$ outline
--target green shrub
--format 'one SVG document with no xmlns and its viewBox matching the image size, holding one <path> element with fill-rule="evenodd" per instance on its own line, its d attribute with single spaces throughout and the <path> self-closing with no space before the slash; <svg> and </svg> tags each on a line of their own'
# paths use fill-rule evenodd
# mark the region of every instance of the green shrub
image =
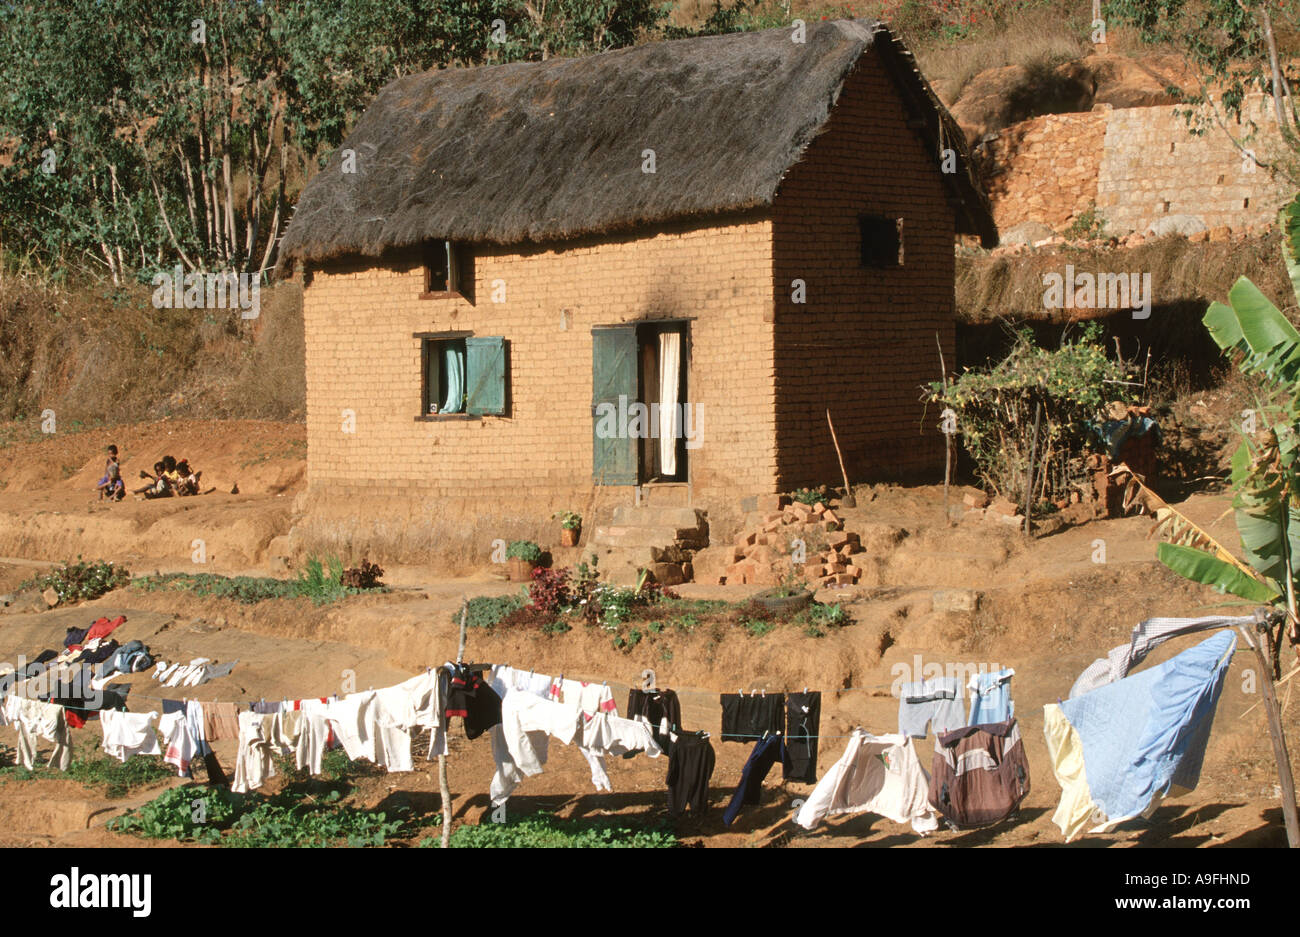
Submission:
<svg viewBox="0 0 1300 937">
<path fill-rule="evenodd" d="M 130 574 L 127 569 L 106 561 L 85 562 L 79 555 L 76 563 L 67 562 L 61 567 L 22 583 L 18 589 L 34 588 L 42 592 L 50 588 L 54 589 L 61 603 L 95 599 L 130 582 Z"/>
<path fill-rule="evenodd" d="M 400 832 L 405 824 L 402 820 L 388 818 L 386 812 L 375 812 L 336 804 L 341 795 L 335 790 L 320 800 L 288 802 L 283 796 L 266 800 L 237 818 L 221 841 L 222 846 L 249 848 L 311 847 L 318 848 L 345 845 L 351 847 L 384 846 L 388 838 Z"/>
<path fill-rule="evenodd" d="M 67 777 L 87 785 L 104 787 L 105 796 L 111 799 L 124 796 L 132 789 L 176 777 L 176 768 L 157 758 L 133 757 L 124 762 L 105 757 L 91 760 L 78 760 L 73 762 L 66 773 Z"/>
<path fill-rule="evenodd" d="M 820 503 L 825 505 L 829 505 L 831 500 L 829 496 L 818 489 L 801 488 L 791 492 L 791 498 L 795 501 L 809 505 Z"/>
<path fill-rule="evenodd" d="M 518 595 L 507 595 L 505 596 L 477 596 L 469 599 L 467 603 L 466 628 L 492 628 L 510 613 L 525 606 L 525 599 Z M 459 625 L 462 611 L 458 610 L 452 616 L 452 623 Z"/>
<path fill-rule="evenodd" d="M 1078 239 L 1089 240 L 1103 238 L 1106 226 L 1106 222 L 1096 207 L 1095 202 L 1078 215 L 1064 233 L 1065 238 L 1073 240 Z"/>
<path fill-rule="evenodd" d="M 460 826 L 450 836 L 450 846 L 458 848 L 669 848 L 679 845 L 676 836 L 666 827 L 635 826 L 614 820 L 560 819 L 551 814 L 541 813 L 502 824 L 490 823 Z M 420 846 L 433 845 L 433 840 L 423 840 Z"/>
<path fill-rule="evenodd" d="M 132 588 L 143 591 L 187 591 L 199 596 L 210 596 L 234 600 L 244 604 L 251 604 L 270 599 L 294 598 L 299 595 L 295 581 L 261 577 L 228 577 L 212 574 L 192 574 L 174 573 L 155 576 L 137 577 L 132 583 Z"/>
<path fill-rule="evenodd" d="M 353 846 L 380 846 L 407 826 L 404 819 L 389 819 L 388 814 L 340 805 L 341 794 L 337 789 L 316 800 L 288 791 L 269 798 L 258 794 L 238 795 L 221 790 L 195 786 L 173 788 L 139 808 L 109 822 L 109 829 L 154 839 L 175 839 L 230 847 L 261 848 Z"/>
<path fill-rule="evenodd" d="M 306 561 L 304 570 L 299 573 L 295 583 L 298 594 L 311 599 L 316 604 L 322 604 L 336 600 L 348 594 L 348 589 L 342 583 L 344 568 L 339 557 L 331 556 L 324 560 L 311 555 Z"/>
<path fill-rule="evenodd" d="M 851 623 L 851 619 L 840 604 L 825 604 L 813 601 L 793 619 L 795 624 L 803 625 L 805 633 L 811 637 L 824 637 L 831 629 L 843 627 Z"/>
<path fill-rule="evenodd" d="M 506 557 L 522 559 L 530 563 L 536 564 L 540 561 L 542 554 L 541 548 L 535 542 L 528 540 L 513 541 L 507 546 Z"/>
<path fill-rule="evenodd" d="M 363 591 L 387 591 L 387 587 L 378 584 L 363 588 L 344 585 L 342 562 L 331 556 L 327 565 L 317 558 L 310 558 L 303 572 L 294 580 L 244 576 L 230 577 L 206 573 L 177 573 L 138 577 L 131 582 L 132 588 L 144 591 L 185 591 L 198 595 L 229 599 L 248 605 L 272 599 L 308 598 L 317 604 L 332 602 Z"/>
<path fill-rule="evenodd" d="M 1054 352 L 1035 345 L 1032 331 L 1022 329 L 1009 355 L 993 367 L 966 371 L 944 387 L 941 381 L 928 386 L 928 400 L 955 411 L 956 429 L 980 476 L 997 494 L 1023 504 L 1037 406 L 1041 405 L 1041 423 L 1034 462 L 1035 486 L 1044 483 L 1047 501 L 1066 496 L 1073 486 L 1088 481 L 1084 461 L 1090 449 L 1089 425 L 1102 420 L 1109 401 L 1129 402 L 1133 397 L 1128 366 L 1107 357 L 1099 324 L 1089 323 L 1076 341 L 1066 341 Z"/>
<path fill-rule="evenodd" d="M 17 765 L 0 768 L 0 777 L 12 777 L 21 781 L 33 779 L 72 779 L 91 787 L 102 787 L 104 796 L 110 799 L 120 798 L 134 789 L 176 777 L 175 768 L 156 758 L 136 757 L 124 762 L 104 757 L 90 760 L 74 760 L 66 772 L 40 765 L 29 770 Z"/>
<path fill-rule="evenodd" d="M 229 792 L 218 789 L 188 785 L 166 791 L 142 806 L 108 822 L 108 829 L 152 839 L 172 839 L 214 843 L 220 840 L 219 828 L 235 815 L 233 796 Z"/>
<path fill-rule="evenodd" d="M 642 632 L 638 629 L 630 629 L 626 635 L 616 635 L 613 639 L 613 646 L 617 649 L 629 651 L 636 647 L 641 641 L 643 637 Z"/>
</svg>

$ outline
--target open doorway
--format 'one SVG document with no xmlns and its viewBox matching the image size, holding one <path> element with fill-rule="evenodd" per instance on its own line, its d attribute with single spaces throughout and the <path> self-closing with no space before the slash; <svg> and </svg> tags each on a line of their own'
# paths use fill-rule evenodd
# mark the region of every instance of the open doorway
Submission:
<svg viewBox="0 0 1300 937">
<path fill-rule="evenodd" d="M 687 480 L 687 449 L 685 445 L 682 405 L 687 401 L 685 355 L 687 347 L 686 322 L 670 323 L 646 323 L 637 326 L 641 401 L 649 407 L 651 425 L 650 437 L 639 440 L 639 475 L 641 483 L 664 482 L 683 482 Z"/>
<path fill-rule="evenodd" d="M 621 485 L 687 481 L 689 476 L 685 418 L 689 364 L 689 323 L 678 319 L 593 328 L 593 478 L 598 484 Z"/>
</svg>

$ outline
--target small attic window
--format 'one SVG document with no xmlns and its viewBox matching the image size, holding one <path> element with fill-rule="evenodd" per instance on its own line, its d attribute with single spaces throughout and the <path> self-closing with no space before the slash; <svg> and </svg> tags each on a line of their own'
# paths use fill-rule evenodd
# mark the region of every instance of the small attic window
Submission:
<svg viewBox="0 0 1300 937">
<path fill-rule="evenodd" d="M 461 297 L 466 294 L 465 286 L 473 281 L 469 262 L 470 254 L 467 245 L 447 240 L 425 242 L 423 259 L 424 279 L 424 291 L 421 298 Z"/>
<path fill-rule="evenodd" d="M 903 219 L 883 216 L 863 215 L 859 217 L 861 264 L 864 268 L 883 269 L 900 267 L 903 263 L 903 252 L 902 235 Z"/>
</svg>

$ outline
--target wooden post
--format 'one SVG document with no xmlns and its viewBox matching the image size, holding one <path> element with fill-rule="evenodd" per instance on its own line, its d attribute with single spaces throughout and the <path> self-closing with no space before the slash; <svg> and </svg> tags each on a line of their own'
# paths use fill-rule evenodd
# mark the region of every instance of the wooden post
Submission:
<svg viewBox="0 0 1300 937">
<path fill-rule="evenodd" d="M 1034 426 L 1026 481 L 1024 534 L 1028 538 L 1031 534 L 1031 513 L 1033 486 L 1034 463 L 1036 458 L 1036 449 L 1039 433 L 1041 414 L 1041 403 L 1036 401 Z"/>
<path fill-rule="evenodd" d="M 844 483 L 845 494 L 841 501 L 842 506 L 848 508 L 856 508 L 856 501 L 852 493 L 842 455 L 831 418 L 831 410 L 827 409 L 826 413 L 834 447 L 836 452 Z"/>
<path fill-rule="evenodd" d="M 944 513 L 945 525 L 951 524 L 949 505 L 949 495 L 952 461 L 952 434 L 944 431 L 945 445 L 944 505 Z M 936 332 L 936 342 L 938 346 L 941 369 L 941 380 L 945 395 L 947 391 L 946 366 L 943 354 L 941 341 L 938 332 Z"/>
<path fill-rule="evenodd" d="M 441 848 L 448 848 L 450 839 L 452 818 L 451 797 L 448 778 L 446 757 L 445 753 L 438 755 L 440 793 L 442 808 L 442 819 Z M 459 637 L 456 663 L 463 663 L 466 641 L 467 609 L 467 600 L 463 600 L 459 632 Z"/>
<path fill-rule="evenodd" d="M 1242 632 L 1255 654 L 1260 671 L 1264 697 L 1264 702 L 1281 791 L 1282 807 L 1289 848 L 1300 848 L 1300 823 L 1298 819 L 1295 786 L 1274 689 L 1270 632 L 1266 623 L 1259 631 L 1259 643 L 1252 640 L 1244 628 Z"/>
</svg>

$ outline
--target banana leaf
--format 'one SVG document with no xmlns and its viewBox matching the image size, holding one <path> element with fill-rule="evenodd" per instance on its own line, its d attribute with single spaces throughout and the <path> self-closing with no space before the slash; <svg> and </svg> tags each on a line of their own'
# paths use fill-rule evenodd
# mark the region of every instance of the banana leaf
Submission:
<svg viewBox="0 0 1300 937">
<path fill-rule="evenodd" d="M 1282 233 L 1282 255 L 1298 302 L 1300 302 L 1300 194 L 1294 200 L 1279 211 L 1279 227 Z"/>
<path fill-rule="evenodd" d="M 1157 545 L 1157 558 L 1168 568 L 1184 578 L 1207 585 L 1257 603 L 1271 604 L 1280 598 L 1278 591 L 1271 586 L 1250 577 L 1235 567 L 1201 550 L 1162 542 Z"/>
<path fill-rule="evenodd" d="M 1245 356 L 1240 366 L 1243 372 L 1263 374 L 1273 380 L 1290 384 L 1300 378 L 1300 334 L 1277 308 L 1247 277 L 1240 277 L 1229 291 L 1229 305 L 1217 302 L 1211 304 L 1203 319 L 1211 337 L 1223 350 L 1237 352 Z"/>
</svg>

